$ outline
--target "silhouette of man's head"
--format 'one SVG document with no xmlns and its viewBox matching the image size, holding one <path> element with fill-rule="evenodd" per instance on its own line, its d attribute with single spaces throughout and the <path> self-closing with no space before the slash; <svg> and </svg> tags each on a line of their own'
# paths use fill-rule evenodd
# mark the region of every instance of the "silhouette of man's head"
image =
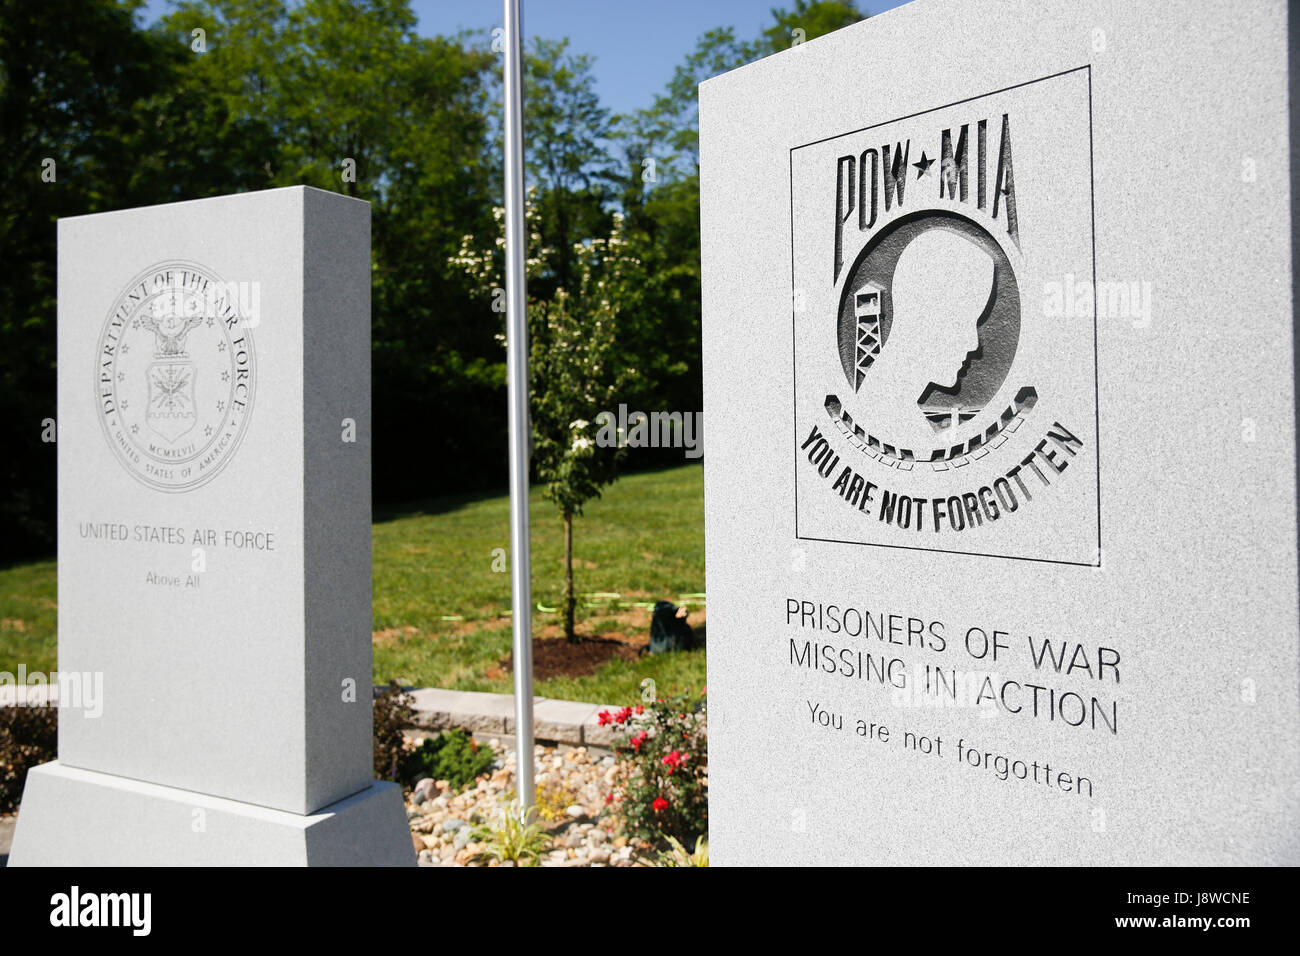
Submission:
<svg viewBox="0 0 1300 956">
<path fill-rule="evenodd" d="M 915 401 L 931 383 L 947 388 L 955 384 L 968 355 L 979 347 L 978 327 L 993 300 L 995 265 L 989 253 L 967 237 L 942 227 L 934 227 L 911 239 L 896 263 L 891 286 L 893 316 L 883 353 L 889 353 L 891 367 L 904 383 L 909 401 Z"/>
</svg>

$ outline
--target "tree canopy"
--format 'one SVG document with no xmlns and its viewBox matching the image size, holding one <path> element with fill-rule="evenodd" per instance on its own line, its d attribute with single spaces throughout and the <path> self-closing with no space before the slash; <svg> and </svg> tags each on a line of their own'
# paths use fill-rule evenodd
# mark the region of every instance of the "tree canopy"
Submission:
<svg viewBox="0 0 1300 956">
<path fill-rule="evenodd" d="M 486 32 L 422 38 L 408 0 L 182 0 L 156 24 L 144 23 L 142 0 L 0 0 L 0 138 L 13 176 L 0 207 L 0 426 L 4 431 L 6 493 L 0 501 L 0 560 L 53 552 L 55 448 L 48 423 L 55 417 L 55 223 L 58 217 L 302 183 L 357 196 L 372 203 L 374 473 L 377 502 L 505 484 L 504 323 L 495 286 L 484 286 L 456 262 L 467 236 L 490 240 L 501 232 L 492 210 L 501 203 L 500 58 Z M 862 18 L 852 0 L 797 0 L 756 37 L 740 38 L 730 28 L 708 31 L 647 109 L 616 117 L 599 101 L 592 73 L 594 51 L 575 51 L 564 38 L 530 43 L 526 66 L 526 121 L 539 262 L 529 290 L 547 335 L 580 336 L 585 323 L 605 320 L 607 336 L 566 355 L 535 354 L 534 362 L 554 376 L 583 375 L 579 358 L 619 366 L 596 392 L 643 408 L 700 409 L 698 175 L 695 85 L 702 79 Z M 555 433 L 542 434 L 536 467 L 556 475 L 576 437 L 556 431 L 602 410 L 579 412 L 537 389 L 537 421 Z M 645 449 L 633 466 L 657 454 Z"/>
</svg>

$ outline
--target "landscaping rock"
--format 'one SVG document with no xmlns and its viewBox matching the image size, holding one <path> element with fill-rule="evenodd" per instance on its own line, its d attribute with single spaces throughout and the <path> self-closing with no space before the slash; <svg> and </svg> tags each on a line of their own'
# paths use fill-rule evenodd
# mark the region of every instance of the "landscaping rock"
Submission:
<svg viewBox="0 0 1300 956">
<path fill-rule="evenodd" d="M 626 866 L 636 864 L 634 849 L 622 838 L 614 839 L 606 798 L 618 777 L 618 767 L 608 752 L 580 747 L 544 747 L 537 744 L 535 751 L 538 784 L 564 788 L 564 808 L 557 818 L 542 822 L 551 835 L 551 844 L 537 861 L 544 866 Z M 426 866 L 489 866 L 510 865 L 485 858 L 482 843 L 472 837 L 474 826 L 495 826 L 515 785 L 513 747 L 507 752 L 497 739 L 488 742 L 496 754 L 496 769 L 460 793 L 451 790 L 447 781 L 423 781 L 408 798 L 408 817 L 420 863 Z M 415 800 L 422 789 L 425 799 Z"/>
</svg>

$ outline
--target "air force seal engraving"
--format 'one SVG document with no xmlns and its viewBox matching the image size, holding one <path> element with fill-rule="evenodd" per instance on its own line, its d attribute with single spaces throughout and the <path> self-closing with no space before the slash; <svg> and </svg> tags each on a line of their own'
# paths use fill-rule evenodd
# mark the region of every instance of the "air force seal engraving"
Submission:
<svg viewBox="0 0 1300 956">
<path fill-rule="evenodd" d="M 256 359 L 251 330 L 241 314 L 237 293 L 210 270 L 191 262 L 169 261 L 139 273 L 115 300 L 102 329 L 96 354 L 95 385 L 99 416 L 107 441 L 124 467 L 139 481 L 161 491 L 183 493 L 214 479 L 234 454 L 244 434 L 252 408 L 256 378 Z"/>
<path fill-rule="evenodd" d="M 1098 566 L 1101 556 L 1091 157 L 1090 70 L 1085 67 L 792 148 L 790 152 L 795 414 L 794 434 L 796 535 L 810 539 Z"/>
</svg>

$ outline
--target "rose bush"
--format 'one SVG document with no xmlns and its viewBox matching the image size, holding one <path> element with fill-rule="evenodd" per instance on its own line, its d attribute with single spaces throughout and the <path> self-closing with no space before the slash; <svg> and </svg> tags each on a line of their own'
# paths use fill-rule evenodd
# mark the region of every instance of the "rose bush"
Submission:
<svg viewBox="0 0 1300 956">
<path fill-rule="evenodd" d="M 687 692 L 614 711 L 602 711 L 598 716 L 599 723 L 615 729 L 617 758 L 626 765 L 622 781 L 608 797 L 630 838 L 661 848 L 673 839 L 692 847 L 700 837 L 707 837 L 707 796 L 708 792 L 706 695 Z"/>
</svg>

